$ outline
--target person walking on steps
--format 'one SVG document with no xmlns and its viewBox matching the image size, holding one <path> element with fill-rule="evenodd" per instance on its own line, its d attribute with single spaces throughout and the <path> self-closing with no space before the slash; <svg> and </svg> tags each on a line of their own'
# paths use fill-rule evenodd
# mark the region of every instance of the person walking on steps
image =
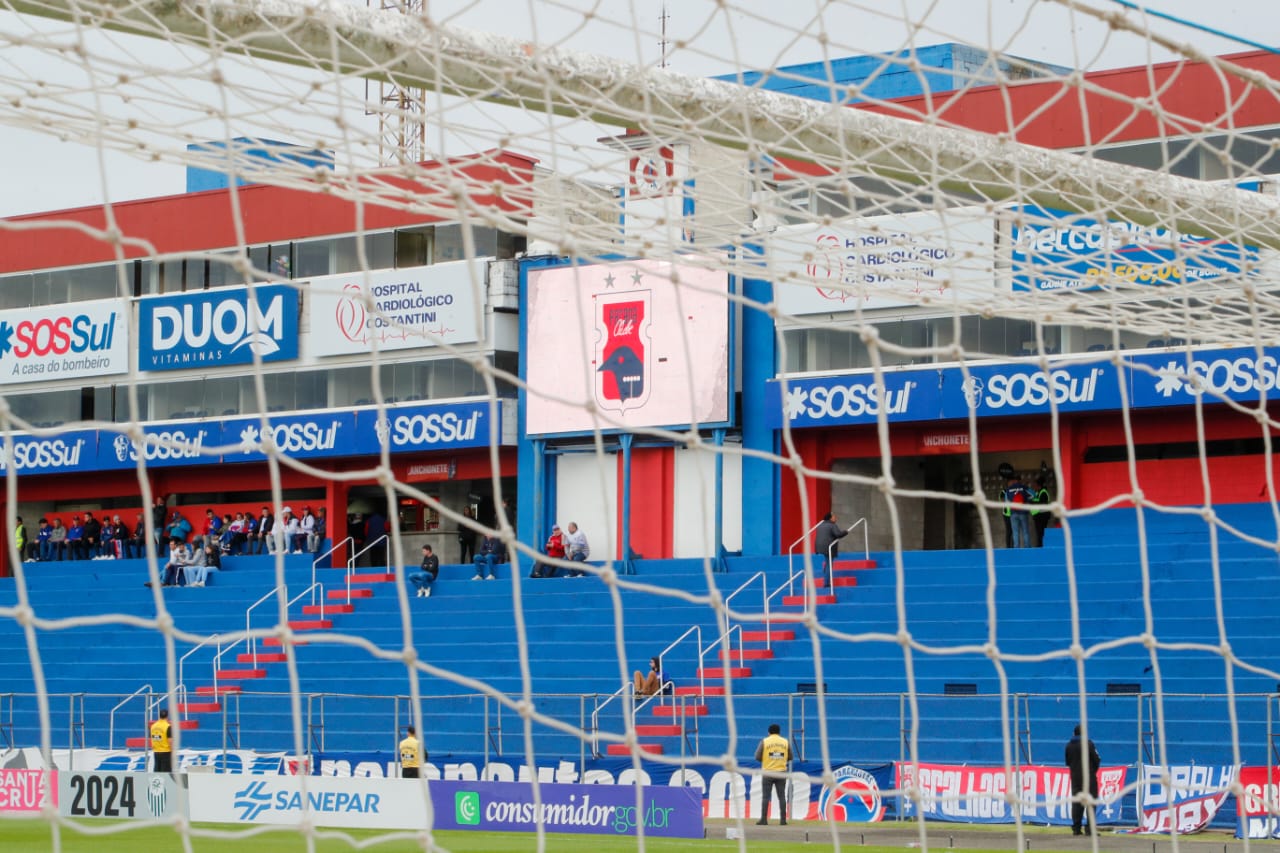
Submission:
<svg viewBox="0 0 1280 853">
<path fill-rule="evenodd" d="M 788 766 L 793 758 L 794 752 L 788 739 L 781 736 L 779 724 L 774 723 L 769 726 L 768 735 L 760 741 L 755 753 L 755 759 L 761 764 L 762 776 L 762 798 L 759 825 L 767 825 L 769 809 L 775 791 L 779 804 L 780 825 L 787 825 L 786 779 Z"/>
</svg>

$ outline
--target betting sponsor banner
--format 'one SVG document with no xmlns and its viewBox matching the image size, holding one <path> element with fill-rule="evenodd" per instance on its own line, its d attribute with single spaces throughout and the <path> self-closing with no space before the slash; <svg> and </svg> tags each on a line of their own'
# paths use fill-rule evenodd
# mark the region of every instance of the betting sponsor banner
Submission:
<svg viewBox="0 0 1280 853">
<path fill-rule="evenodd" d="M 39 812 L 45 804 L 57 805 L 58 788 L 57 771 L 26 768 L 0 768 L 0 813 Z"/>
<path fill-rule="evenodd" d="M 1171 765 L 1165 768 L 1155 765 L 1144 765 L 1139 782 L 1139 802 L 1141 813 L 1140 832 L 1188 834 L 1198 832 L 1208 826 L 1229 795 L 1228 789 L 1234 780 L 1236 769 L 1233 765 Z"/>
<path fill-rule="evenodd" d="M 477 342 L 478 333 L 476 288 L 483 294 L 486 270 L 483 261 L 461 261 L 420 267 L 366 273 L 356 272 L 311 279 L 307 291 L 310 354 L 317 357 L 370 353 L 375 346 L 383 351 Z M 370 311 L 365 302 L 368 293 L 375 309 Z"/>
<path fill-rule="evenodd" d="M 126 373 L 129 368 L 128 302 L 120 300 L 102 300 L 0 311 L 0 386 Z"/>
<path fill-rule="evenodd" d="M 533 772 L 525 762 L 510 763 L 478 756 L 452 755 L 423 764 L 424 779 L 464 782 L 530 782 L 535 776 L 541 784 L 631 785 L 666 786 L 696 792 L 703 817 L 756 819 L 761 815 L 762 785 L 759 775 L 704 768 L 680 767 L 642 760 L 638 770 L 629 758 L 589 759 L 581 768 L 577 762 L 554 760 L 539 763 Z M 827 813 L 848 822 L 872 822 L 896 816 L 896 798 L 882 795 L 893 788 L 894 765 L 859 767 L 849 764 L 836 766 L 834 787 L 822 784 L 823 766 L 820 762 L 794 762 L 786 788 L 790 820 L 825 820 Z M 323 752 L 314 754 L 313 773 L 326 776 L 389 777 L 398 776 L 397 756 L 390 752 Z"/>
<path fill-rule="evenodd" d="M 1012 823 L 1019 816 L 1023 822 L 1053 825 L 1071 825 L 1071 794 L 1070 771 L 1066 767 L 1022 766 L 1008 770 L 1003 767 L 899 762 L 897 766 L 896 787 L 900 789 L 916 788 L 920 796 L 919 808 L 910 797 L 902 796 L 902 816 L 908 818 L 922 816 L 926 819 L 970 823 Z M 1099 797 L 1103 802 L 1097 809 L 1098 825 L 1120 822 L 1121 818 L 1119 799 L 1123 790 L 1128 768 L 1124 766 L 1105 766 L 1098 769 Z M 1012 791 L 1018 803 L 1011 803 L 1006 797 Z"/>
<path fill-rule="evenodd" d="M 1011 219 L 1013 283 L 1016 290 L 1056 291 L 1063 290 L 1094 290 L 1116 281 L 1133 285 L 1152 286 L 1173 285 L 1239 275 L 1248 266 L 1257 266 L 1257 250 L 1223 241 L 1179 233 L 1159 226 L 1146 226 L 1120 221 L 1102 221 L 1064 212 L 1023 205 L 1005 212 Z"/>
<path fill-rule="evenodd" d="M 218 463 L 221 454 L 213 452 L 221 435 L 220 424 L 216 423 L 177 423 L 143 427 L 144 439 L 139 442 L 126 435 L 100 431 L 98 438 L 96 468 L 102 470 L 135 467 L 140 455 L 144 458 L 148 467 Z"/>
<path fill-rule="evenodd" d="M 298 355 L 298 292 L 291 286 L 262 284 L 254 287 L 230 287 L 186 293 L 149 297 L 139 300 L 139 369 L 143 371 L 176 370 L 252 363 L 255 355 L 263 362 L 294 360 Z"/>
<path fill-rule="evenodd" d="M 790 315 L 828 314 L 913 305 L 928 301 L 949 303 L 991 296 L 995 283 L 993 242 L 995 233 L 995 217 L 981 208 L 955 208 L 940 212 L 928 211 L 897 216 L 868 218 L 837 225 L 808 225 L 779 229 L 765 238 L 765 254 L 778 308 Z"/>
<path fill-rule="evenodd" d="M 612 426 L 597 416 L 600 412 L 622 428 L 725 424 L 729 418 L 730 383 L 728 278 L 725 273 L 688 264 L 640 260 L 616 263 L 552 267 L 528 271 L 526 379 L 531 388 L 552 389 L 551 394 L 526 394 L 526 430 L 529 434 L 580 433 Z"/>
<path fill-rule="evenodd" d="M 1238 822 L 1235 837 L 1254 839 L 1280 838 L 1280 767 L 1246 766 L 1239 769 L 1239 781 L 1244 793 L 1236 798 Z"/>
<path fill-rule="evenodd" d="M 183 813 L 178 781 L 170 774 L 69 771 L 59 771 L 58 776 L 58 802 L 59 814 L 65 817 L 155 820 Z"/>
</svg>

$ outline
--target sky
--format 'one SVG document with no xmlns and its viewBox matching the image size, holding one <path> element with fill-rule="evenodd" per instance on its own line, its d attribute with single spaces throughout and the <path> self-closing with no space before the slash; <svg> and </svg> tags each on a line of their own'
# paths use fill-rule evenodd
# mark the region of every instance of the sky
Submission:
<svg viewBox="0 0 1280 853">
<path fill-rule="evenodd" d="M 366 144 L 377 126 L 365 110 L 370 91 L 357 79 L 336 87 L 329 76 L 285 66 L 251 65 L 142 38 L 81 32 L 69 25 L 0 12 L 0 217 L 183 192 L 186 172 L 180 161 L 184 143 L 242 135 L 291 135 L 290 141 L 334 147 L 339 165 L 370 164 L 377 153 Z M 1118 0 L 797 0 L 783 5 L 773 0 L 677 0 L 666 4 L 666 67 L 682 74 L 705 76 L 956 41 L 1073 68 L 1095 70 L 1172 59 L 1175 53 L 1068 9 L 1069 1 L 1112 12 L 1124 11 Z M 480 30 L 651 66 L 663 62 L 661 0 L 428 0 L 427 11 L 444 26 Z M 617 129 L 428 97 L 428 150 L 437 154 L 483 150 L 500 143 L 570 172 L 590 173 L 598 156 L 594 139 Z M 1152 0 L 1149 8 L 1197 22 L 1204 30 L 1152 19 L 1152 30 L 1212 55 L 1254 49 L 1243 36 L 1262 44 L 1280 44 L 1280 21 L 1272 0 Z M 235 83 L 233 91 L 207 82 L 214 71 Z M 96 113 L 115 120 L 97 128 L 87 117 Z M 13 108 L 14 101 L 37 104 L 38 110 Z"/>
</svg>

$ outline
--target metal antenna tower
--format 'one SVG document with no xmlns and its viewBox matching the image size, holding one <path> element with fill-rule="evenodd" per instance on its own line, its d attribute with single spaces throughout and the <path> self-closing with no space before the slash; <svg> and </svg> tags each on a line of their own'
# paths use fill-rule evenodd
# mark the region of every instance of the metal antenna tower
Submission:
<svg viewBox="0 0 1280 853">
<path fill-rule="evenodd" d="M 401 85 L 394 81 L 378 81 L 378 100 L 376 109 L 366 109 L 366 114 L 377 113 L 379 125 L 379 164 L 386 166 L 422 162 L 427 158 L 425 140 L 425 89 L 418 87 Z M 420 16 L 423 12 L 423 0 L 366 0 L 368 6 L 397 11 L 404 15 Z M 366 102 L 370 101 L 371 83 L 366 78 Z"/>
</svg>

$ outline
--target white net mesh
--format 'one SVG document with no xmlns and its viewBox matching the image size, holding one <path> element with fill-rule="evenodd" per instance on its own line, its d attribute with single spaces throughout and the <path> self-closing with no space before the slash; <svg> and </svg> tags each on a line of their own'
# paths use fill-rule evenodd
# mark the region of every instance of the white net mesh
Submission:
<svg viewBox="0 0 1280 853">
<path fill-rule="evenodd" d="M 982 712 L 996 732 L 986 752 L 948 761 L 1033 765 L 1026 724 L 1038 678 L 1067 678 L 1066 719 L 1099 714 L 1088 695 L 1136 683 L 1139 736 L 1113 749 L 1157 765 L 1196 760 L 1168 750 L 1201 709 L 1173 693 L 1214 693 L 1211 763 L 1268 763 L 1275 662 L 1262 654 L 1236 605 L 1248 543 L 1276 550 L 1270 408 L 1277 375 L 1273 332 L 1279 62 L 1244 37 L 1270 9 L 1241 3 L 1209 28 L 1202 3 L 1165 3 L 1155 14 L 1125 3 L 935 4 L 824 3 L 801 15 L 770 3 L 449 3 L 385 9 L 330 2 L 0 2 L 0 204 L 6 310 L 102 300 L 130 304 L 179 289 L 283 283 L 303 294 L 306 367 L 363 371 L 327 382 L 320 397 L 273 409 L 284 370 L 259 349 L 240 367 L 183 375 L 243 382 L 237 404 L 165 409 L 148 364 L 128 355 L 111 404 L 48 417 L 33 386 L 6 381 L 6 460 L 18 460 L 28 435 L 73 439 L 85 429 L 142 440 L 143 423 L 356 408 L 386 421 L 358 464 L 332 467 L 289 449 L 287 434 L 259 444 L 223 430 L 198 451 L 214 461 L 266 461 L 273 509 L 284 507 L 297 472 L 334 484 L 377 483 L 387 506 L 418 500 L 439 526 L 489 529 L 531 566 L 551 524 L 576 517 L 594 537 L 590 583 L 610 591 L 602 645 L 578 649 L 537 621 L 527 628 L 521 578 L 508 590 L 510 677 L 479 680 L 423 647 L 410 587 L 400 586 L 395 633 L 326 632 L 314 638 L 403 664 L 404 717 L 426 732 L 447 684 L 521 718 L 522 759 L 537 767 L 540 731 L 566 733 L 588 748 L 645 741 L 630 710 L 599 732 L 577 702 L 534 695 L 600 693 L 538 666 L 568 653 L 586 670 L 629 681 L 641 639 L 657 651 L 678 636 L 638 636 L 630 613 L 695 604 L 707 629 L 685 674 L 707 668 L 788 595 L 828 591 L 810 534 L 829 507 L 880 555 L 887 609 L 825 619 L 818 605 L 793 604 L 805 692 L 767 706 L 816 714 L 805 741 L 815 789 L 847 761 L 931 763 L 935 732 L 964 718 L 927 696 L 953 680 L 999 700 Z M 476 523 L 395 462 L 396 407 L 459 398 L 472 400 L 492 514 Z M 40 742 L 46 756 L 56 743 L 37 635 L 69 629 L 138 627 L 164 636 L 167 692 L 175 705 L 192 681 L 179 673 L 185 650 L 242 626 L 175 626 L 158 591 L 155 620 L 109 610 L 65 615 L 34 606 L 13 547 L 17 586 L 0 609 L 32 662 Z M 1056 546 L 1042 559 L 1061 607 L 1039 637 L 1016 636 L 1020 583 L 999 554 L 1006 482 L 1049 474 Z M 365 297 L 345 301 L 347 284 L 396 286 L 395 269 L 450 262 L 470 310 L 417 324 Z M 747 774 L 760 722 L 732 698 L 755 690 L 730 677 L 721 738 L 654 763 Z M 129 201 L 180 192 L 184 169 L 243 182 L 208 210 L 185 206 L 202 238 L 139 216 Z M 972 587 L 917 598 L 908 581 L 922 549 L 970 549 Z M 286 639 L 292 754 L 310 750 L 306 695 L 330 691 Z M 857 705 L 849 692 L 899 718 L 910 735 L 864 749 L 837 732 Z M 1157 624 L 1179 560 L 1197 561 L 1204 607 Z M 345 350 L 322 338 L 318 316 L 367 311 L 382 331 Z M 699 583 L 683 585 L 627 574 L 640 550 L 650 557 L 701 559 Z M 274 625 L 249 625 L 256 639 L 287 633 L 303 587 L 277 560 Z M 263 228 L 275 202 L 261 188 L 307 194 L 317 221 Z M 893 674 L 851 690 L 825 683 L 858 655 L 890 659 Z M 753 575 L 749 561 L 724 574 L 726 552 L 768 562 L 761 607 L 722 600 Z M 1081 548 L 1134 533 L 1122 550 L 1125 586 L 1098 593 L 1106 563 Z M 461 226 L 416 255 L 407 237 L 381 249 L 376 237 L 417 222 Z M 601 379 L 616 339 L 653 348 L 641 381 L 625 365 Z M 31 495 L 17 461 L 7 465 L 7 530 Z M 403 582 L 418 540 L 391 531 L 392 574 Z M 290 241 L 354 238 L 313 265 Z M 403 379 L 425 347 L 452 378 Z M 1102 625 L 1089 608 L 1100 593 L 1136 604 Z M 925 812 L 960 792 L 914 786 L 904 794 Z M 1212 681 L 1162 683 L 1162 667 L 1212 669 Z M 979 614 L 946 638 L 946 604 Z M 1129 504 L 1141 508 L 1124 526 L 1087 526 Z M 145 457 L 136 470 L 143 507 L 154 499 Z M 63 375 L 44 390 L 79 395 L 82 384 Z M 665 470 L 654 488 L 656 510 L 634 483 Z M 1219 506 L 1262 501 L 1251 515 L 1220 514 Z M 1197 539 L 1183 552 L 1163 550 L 1164 535 Z M 158 448 L 186 449 L 186 434 L 152 440 Z M 656 446 L 671 458 L 629 467 Z M 58 272 L 91 264 L 106 278 Z"/>
</svg>

